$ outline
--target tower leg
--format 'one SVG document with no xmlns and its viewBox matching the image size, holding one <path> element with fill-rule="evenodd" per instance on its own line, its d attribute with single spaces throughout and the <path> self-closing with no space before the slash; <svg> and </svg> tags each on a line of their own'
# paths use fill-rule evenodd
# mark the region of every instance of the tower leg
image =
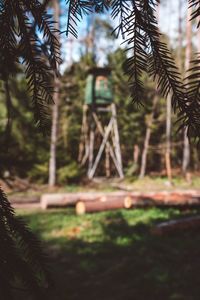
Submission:
<svg viewBox="0 0 200 300">
<path fill-rule="evenodd" d="M 97 155 L 93 165 L 91 169 L 90 171 L 89 169 L 88 175 L 89 179 L 92 179 L 94 175 L 100 160 L 103 152 L 105 148 L 105 146 L 109 137 L 109 135 L 111 131 L 113 124 L 113 119 L 112 117 L 106 129 L 104 137 L 100 147 Z"/>
<path fill-rule="evenodd" d="M 110 155 L 112 159 L 116 169 L 119 175 L 120 176 L 121 176 L 121 172 L 122 173 L 118 163 L 117 159 L 115 155 L 115 153 L 111 144 L 108 139 L 107 144 L 109 151 Z M 103 126 L 99 119 L 98 118 L 97 114 L 94 111 L 93 113 L 93 117 L 96 124 L 98 130 L 102 137 L 103 139 L 105 134 L 103 127 Z M 112 127 L 112 132 L 113 130 L 113 125 Z"/>
<path fill-rule="evenodd" d="M 84 105 L 83 108 L 83 115 L 81 131 L 81 141 L 79 146 L 79 150 L 78 161 L 82 165 L 86 162 L 88 155 L 88 130 L 87 113 L 87 109 L 88 111 L 87 105 Z"/>
<path fill-rule="evenodd" d="M 101 106 L 98 110 L 98 106 L 95 111 L 86 105 L 84 105 L 83 110 L 83 115 L 82 128 L 81 133 L 82 133 L 80 146 L 79 147 L 79 155 L 78 159 L 82 166 L 88 161 L 88 178 L 91 179 L 94 177 L 96 171 L 102 157 L 103 152 L 105 152 L 105 166 L 106 176 L 110 178 L 111 172 L 111 162 L 110 157 L 114 164 L 118 174 L 120 178 L 124 177 L 122 166 L 122 163 L 120 147 L 118 127 L 117 122 L 116 109 L 115 104 L 111 104 L 111 105 L 107 107 L 102 109 Z M 103 112 L 111 112 L 111 116 L 110 120 L 108 124 L 104 130 L 103 120 L 99 119 L 97 113 Z M 95 142 L 95 136 L 99 133 L 102 139 L 98 152 L 96 156 L 94 156 L 94 146 L 96 149 Z"/>
<path fill-rule="evenodd" d="M 88 177 L 92 169 L 93 163 L 94 151 L 94 147 L 95 131 L 94 124 L 91 124 L 90 132 L 89 137 L 89 157 L 88 172 Z"/>
<path fill-rule="evenodd" d="M 117 118 L 116 107 L 114 103 L 111 104 L 111 108 L 113 119 L 113 130 L 114 134 L 113 138 L 113 142 L 116 156 L 119 167 L 120 173 L 120 178 L 124 178 L 122 163 L 121 154 L 120 146 L 119 133 L 118 129 Z"/>
<path fill-rule="evenodd" d="M 110 152 L 109 145 L 110 144 L 106 143 L 106 151 L 105 162 L 106 176 L 108 178 L 109 178 L 111 174 L 110 167 Z"/>
</svg>

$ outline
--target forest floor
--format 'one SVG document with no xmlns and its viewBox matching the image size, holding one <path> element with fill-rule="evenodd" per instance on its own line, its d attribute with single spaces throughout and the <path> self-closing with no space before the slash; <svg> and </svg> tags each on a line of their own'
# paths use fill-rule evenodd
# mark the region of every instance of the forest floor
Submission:
<svg viewBox="0 0 200 300">
<path fill-rule="evenodd" d="M 51 300 L 142 300 L 199 300 L 200 290 L 200 237 L 199 230 L 186 230 L 176 233 L 160 236 L 152 235 L 151 229 L 154 224 L 174 218 L 181 218 L 185 216 L 199 214 L 200 210 L 179 211 L 178 209 L 162 209 L 156 208 L 128 210 L 120 210 L 112 212 L 105 212 L 76 216 L 73 208 L 60 210 L 52 210 L 45 212 L 35 210 L 29 211 L 17 211 L 18 214 L 24 217 L 33 231 L 38 234 L 51 258 L 51 268 L 56 288 L 48 294 L 46 299 Z"/>
</svg>

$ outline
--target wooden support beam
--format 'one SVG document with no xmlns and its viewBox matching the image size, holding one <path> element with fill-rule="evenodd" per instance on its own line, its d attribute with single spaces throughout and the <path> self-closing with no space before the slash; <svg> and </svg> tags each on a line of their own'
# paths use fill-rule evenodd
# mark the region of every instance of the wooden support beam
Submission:
<svg viewBox="0 0 200 300">
<path fill-rule="evenodd" d="M 87 112 L 88 108 L 87 105 L 84 105 L 83 108 L 83 117 L 81 131 L 81 140 L 79 146 L 79 151 L 78 160 L 82 165 L 82 161 L 86 159 L 84 158 L 85 156 L 87 152 L 87 158 L 88 156 L 87 146 L 88 140 L 88 134 L 87 117 Z M 85 151 L 85 155 L 84 154 L 84 149 Z"/>
<path fill-rule="evenodd" d="M 113 125 L 114 137 L 113 142 L 114 140 L 114 145 L 116 156 L 120 171 L 120 178 L 124 178 L 122 163 L 121 152 L 120 146 L 119 133 L 118 129 L 117 118 L 116 107 L 114 103 L 111 104 L 111 108 L 113 119 Z"/>
<path fill-rule="evenodd" d="M 88 178 L 90 175 L 90 173 L 93 167 L 94 151 L 94 144 L 95 134 L 94 127 L 94 123 L 92 123 L 91 126 L 90 131 L 89 146 L 89 157 L 88 172 Z"/>
<path fill-rule="evenodd" d="M 89 170 L 88 175 L 89 179 L 92 179 L 94 175 L 100 160 L 106 144 L 110 133 L 112 128 L 113 122 L 113 118 L 111 118 L 109 123 L 105 131 L 105 133 L 102 143 L 100 147 L 97 155 L 93 165 L 91 169 Z"/>
<path fill-rule="evenodd" d="M 108 147 L 110 154 L 111 157 L 118 173 L 120 177 L 123 177 L 123 173 L 117 161 L 117 159 L 114 152 L 113 148 L 108 140 L 107 143 L 106 143 Z M 93 113 L 93 117 L 97 126 L 97 128 L 102 137 L 104 137 L 105 134 L 104 131 L 103 127 L 101 123 L 98 118 L 96 113 Z"/>
<path fill-rule="evenodd" d="M 107 142 L 106 147 L 106 151 L 105 162 L 106 176 L 108 178 L 109 178 L 111 174 L 110 163 L 110 155 L 109 146 Z"/>
</svg>

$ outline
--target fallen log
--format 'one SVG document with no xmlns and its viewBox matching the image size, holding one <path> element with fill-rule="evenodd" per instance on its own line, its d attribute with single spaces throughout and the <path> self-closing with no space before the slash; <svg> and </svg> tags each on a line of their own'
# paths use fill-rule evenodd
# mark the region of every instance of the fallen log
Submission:
<svg viewBox="0 0 200 300">
<path fill-rule="evenodd" d="M 162 192 L 152 192 L 142 193 L 136 197 L 133 197 L 133 201 L 136 207 L 137 206 L 158 206 L 156 205 L 163 206 L 184 206 L 191 205 L 196 206 L 200 205 L 200 192 L 198 191 L 174 191 L 172 192 L 164 191 Z"/>
<path fill-rule="evenodd" d="M 71 194 L 68 198 L 67 194 L 43 194 L 40 201 L 41 208 L 45 210 L 46 209 L 50 208 L 65 207 L 76 203 L 78 199 L 76 194 Z"/>
<path fill-rule="evenodd" d="M 197 202 L 195 203 L 199 202 L 200 204 L 200 200 L 197 194 L 196 193 L 182 192 L 162 192 L 158 193 L 155 193 L 151 195 L 146 194 L 146 196 L 144 193 L 143 198 L 147 197 L 146 198 L 155 202 L 156 203 L 170 204 L 171 203 L 175 205 L 187 203 L 187 204 Z"/>
<path fill-rule="evenodd" d="M 12 207 L 16 209 L 26 210 L 35 209 L 33 210 L 38 210 L 42 207 L 40 207 L 40 203 L 38 202 L 36 203 L 16 203 L 12 204 Z"/>
<path fill-rule="evenodd" d="M 59 207 L 66 207 L 72 205 L 74 206 L 79 200 L 84 202 L 91 201 L 97 201 L 101 198 L 105 196 L 107 200 L 114 200 L 118 201 L 122 200 L 126 197 L 130 197 L 132 200 L 132 205 L 135 207 L 140 207 L 163 206 L 200 206 L 200 192 L 195 190 L 187 191 L 181 191 L 177 190 L 172 192 L 167 191 L 157 192 L 104 192 L 98 192 L 68 193 L 46 194 L 42 195 L 40 202 L 42 209 L 54 208 Z"/>
<path fill-rule="evenodd" d="M 123 198 L 121 197 L 116 199 L 116 198 L 110 199 L 112 198 L 101 197 L 103 198 L 98 199 L 95 201 L 78 201 L 76 205 L 76 214 L 78 215 L 82 215 L 86 213 L 92 212 L 96 212 L 103 211 L 120 209 L 124 208 L 128 209 L 132 207 L 133 203 L 132 199 L 128 196 Z"/>
<path fill-rule="evenodd" d="M 25 196 L 20 196 L 10 195 L 12 196 L 8 196 L 9 201 L 13 204 L 23 204 L 28 203 L 26 204 L 31 203 L 39 203 L 40 199 L 40 197 L 38 196 L 29 196 L 23 195 Z"/>
<path fill-rule="evenodd" d="M 42 209 L 54 208 L 61 207 L 65 207 L 69 206 L 74 205 L 79 201 L 95 201 L 102 198 L 103 197 L 119 199 L 117 198 L 123 198 L 127 196 L 127 193 L 113 192 L 109 193 L 95 192 L 86 192 L 84 193 L 70 193 L 50 194 L 45 194 L 41 196 L 40 204 Z"/>
<path fill-rule="evenodd" d="M 171 220 L 166 222 L 161 223 L 155 226 L 151 229 L 151 233 L 155 235 L 161 235 L 166 234 L 177 231 L 193 228 L 200 228 L 200 217 L 199 215 L 197 216 L 187 217 L 180 219 L 175 220 Z"/>
</svg>

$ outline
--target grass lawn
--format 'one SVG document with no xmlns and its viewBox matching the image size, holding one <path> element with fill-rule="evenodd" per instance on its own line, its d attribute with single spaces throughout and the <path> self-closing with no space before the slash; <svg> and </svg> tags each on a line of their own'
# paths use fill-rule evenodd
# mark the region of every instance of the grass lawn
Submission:
<svg viewBox="0 0 200 300">
<path fill-rule="evenodd" d="M 151 235 L 150 229 L 153 224 L 175 217 L 180 217 L 186 214 L 195 214 L 199 211 L 181 212 L 174 209 L 162 209 L 153 208 L 146 210 L 124 210 L 79 216 L 75 216 L 73 209 L 57 210 L 46 212 L 19 212 L 28 222 L 33 231 L 40 236 L 51 258 L 51 266 L 56 288 L 47 296 L 48 300 L 56 299 L 63 300 L 163 300 L 200 300 L 200 232 L 193 230 L 160 237 Z"/>
</svg>

